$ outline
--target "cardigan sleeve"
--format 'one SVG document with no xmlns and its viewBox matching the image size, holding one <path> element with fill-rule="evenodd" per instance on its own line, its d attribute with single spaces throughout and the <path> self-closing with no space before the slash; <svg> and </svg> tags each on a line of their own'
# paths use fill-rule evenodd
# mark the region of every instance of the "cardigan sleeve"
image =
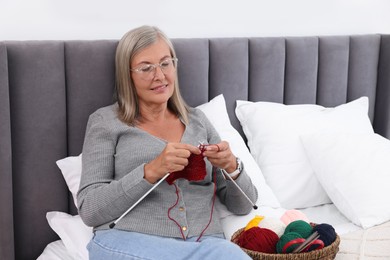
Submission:
<svg viewBox="0 0 390 260">
<path fill-rule="evenodd" d="M 96 112 L 90 116 L 88 121 L 82 154 L 82 172 L 79 190 L 77 194 L 79 214 L 86 225 L 95 227 L 112 221 L 120 216 L 131 205 L 147 191 L 153 186 L 144 179 L 144 164 L 142 164 L 120 179 L 115 178 L 114 159 L 117 139 L 116 130 L 107 118 L 98 112 Z"/>
</svg>

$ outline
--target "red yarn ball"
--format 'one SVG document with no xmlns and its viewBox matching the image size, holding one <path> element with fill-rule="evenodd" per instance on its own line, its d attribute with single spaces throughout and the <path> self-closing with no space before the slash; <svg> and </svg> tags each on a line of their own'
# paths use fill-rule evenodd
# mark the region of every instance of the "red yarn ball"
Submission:
<svg viewBox="0 0 390 260">
<path fill-rule="evenodd" d="M 276 253 L 276 245 L 279 239 L 278 235 L 273 231 L 269 229 L 257 227 L 254 227 L 242 232 L 238 238 L 237 243 L 239 246 L 249 250 L 265 253 Z"/>
</svg>

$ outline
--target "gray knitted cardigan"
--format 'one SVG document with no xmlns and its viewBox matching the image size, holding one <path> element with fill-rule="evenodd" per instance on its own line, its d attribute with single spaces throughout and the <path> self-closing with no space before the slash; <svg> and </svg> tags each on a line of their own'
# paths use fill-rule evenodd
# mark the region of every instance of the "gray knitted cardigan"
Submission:
<svg viewBox="0 0 390 260">
<path fill-rule="evenodd" d="M 117 116 L 117 104 L 99 109 L 91 115 L 88 122 L 82 154 L 82 174 L 80 188 L 78 193 L 79 213 L 83 221 L 96 230 L 108 229 L 109 224 L 113 222 L 150 189 L 154 186 L 144 179 L 144 165 L 156 157 L 166 147 L 166 141 L 156 137 L 136 127 L 130 127 L 119 120 Z M 175 204 L 177 197 L 175 186 L 164 181 L 139 204 L 116 224 L 115 228 L 149 234 L 172 237 L 182 237 L 180 228 L 186 237 L 199 236 L 206 227 L 210 220 L 214 190 L 214 174 L 216 174 L 217 190 L 216 194 L 221 202 L 226 205 L 227 209 L 236 214 L 247 214 L 252 207 L 231 181 L 225 179 L 219 169 L 214 168 L 206 159 L 207 175 L 203 181 L 191 182 L 185 179 L 179 179 L 175 182 L 178 188 L 179 203 L 170 211 L 170 215 L 181 227 L 168 218 L 168 209 Z M 220 137 L 203 112 L 198 109 L 191 108 L 189 114 L 189 123 L 186 127 L 181 142 L 198 145 L 200 141 L 211 144 L 220 142 Z M 237 179 L 237 183 L 254 202 L 257 198 L 257 191 L 244 169 Z M 219 221 L 218 214 L 214 207 L 211 223 L 203 234 L 215 234 L 223 232 Z"/>
</svg>

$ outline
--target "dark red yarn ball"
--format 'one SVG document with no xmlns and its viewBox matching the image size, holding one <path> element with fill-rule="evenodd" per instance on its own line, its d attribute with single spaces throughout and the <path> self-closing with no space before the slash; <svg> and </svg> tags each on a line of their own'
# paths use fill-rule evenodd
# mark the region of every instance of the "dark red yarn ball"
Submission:
<svg viewBox="0 0 390 260">
<path fill-rule="evenodd" d="M 276 245 L 279 239 L 278 235 L 273 231 L 269 229 L 257 227 L 254 227 L 242 232 L 238 238 L 236 243 L 241 247 L 254 251 L 265 253 L 276 253 Z"/>
</svg>

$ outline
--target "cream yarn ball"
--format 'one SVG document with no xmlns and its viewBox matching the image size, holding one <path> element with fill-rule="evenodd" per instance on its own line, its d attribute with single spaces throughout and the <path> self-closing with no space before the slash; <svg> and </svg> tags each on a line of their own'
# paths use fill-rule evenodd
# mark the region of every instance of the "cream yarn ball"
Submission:
<svg viewBox="0 0 390 260">
<path fill-rule="evenodd" d="M 259 223 L 259 227 L 269 229 L 273 231 L 280 237 L 282 236 L 285 230 L 286 226 L 280 219 L 274 218 L 266 217 Z"/>
</svg>

